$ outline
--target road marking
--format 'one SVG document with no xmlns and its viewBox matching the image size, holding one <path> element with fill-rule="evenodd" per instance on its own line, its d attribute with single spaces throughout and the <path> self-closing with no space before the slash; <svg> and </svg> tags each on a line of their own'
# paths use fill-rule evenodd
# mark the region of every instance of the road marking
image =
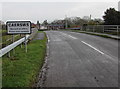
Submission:
<svg viewBox="0 0 120 89">
<path fill-rule="evenodd" d="M 91 45 L 83 41 L 80 41 L 83 43 L 92 48 L 103 55 L 104 55 L 108 58 L 115 62 L 116 63 L 118 63 L 118 60 L 116 60 L 110 56 L 104 53 Z"/>
<path fill-rule="evenodd" d="M 61 31 L 62 35 L 63 35 L 70 38 L 74 39 L 78 39 L 77 38 L 70 35 L 66 34 L 62 32 Z"/>
<path fill-rule="evenodd" d="M 67 35 L 70 37 L 74 39 L 78 39 L 77 38 L 70 35 Z"/>
<path fill-rule="evenodd" d="M 95 50 L 102 54 L 104 54 L 104 53 L 91 45 L 83 41 L 80 41 L 83 43 Z"/>
</svg>

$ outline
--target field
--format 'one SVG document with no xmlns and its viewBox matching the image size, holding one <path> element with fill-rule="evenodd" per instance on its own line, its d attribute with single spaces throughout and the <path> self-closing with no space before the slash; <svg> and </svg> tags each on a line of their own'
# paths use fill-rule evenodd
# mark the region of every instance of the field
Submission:
<svg viewBox="0 0 120 89">
<path fill-rule="evenodd" d="M 15 35 L 8 35 L 6 30 L 0 30 L 0 47 L 3 47 L 1 48 L 5 47 L 10 44 L 14 42 L 12 41 L 15 41 L 23 37 L 24 35 L 17 34 Z"/>
</svg>

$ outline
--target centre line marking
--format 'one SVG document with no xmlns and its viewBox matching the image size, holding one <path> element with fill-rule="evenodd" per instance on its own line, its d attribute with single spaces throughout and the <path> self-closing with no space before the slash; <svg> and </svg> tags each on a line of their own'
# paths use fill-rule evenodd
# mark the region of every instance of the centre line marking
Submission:
<svg viewBox="0 0 120 89">
<path fill-rule="evenodd" d="M 105 54 L 99 50 L 91 45 L 83 41 L 80 41 L 83 43 L 95 50 L 102 54 Z"/>
<path fill-rule="evenodd" d="M 62 32 L 60 33 L 65 36 L 73 39 L 77 39 L 77 38 L 70 35 L 66 34 Z"/>
<path fill-rule="evenodd" d="M 70 35 L 67 35 L 70 37 L 74 39 L 78 39 L 77 38 Z"/>
</svg>

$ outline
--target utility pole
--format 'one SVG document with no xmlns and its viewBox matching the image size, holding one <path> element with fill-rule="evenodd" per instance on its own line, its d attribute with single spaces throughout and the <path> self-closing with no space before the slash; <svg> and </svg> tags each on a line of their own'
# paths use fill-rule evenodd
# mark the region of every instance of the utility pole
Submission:
<svg viewBox="0 0 120 89">
<path fill-rule="evenodd" d="M 40 25 L 39 21 L 37 21 L 38 29 L 39 31 L 40 29 Z"/>
<path fill-rule="evenodd" d="M 91 22 L 91 17 L 92 17 L 90 13 L 90 20 Z"/>
<path fill-rule="evenodd" d="M 67 20 L 67 15 L 65 15 L 65 29 L 69 28 L 68 27 Z"/>
</svg>

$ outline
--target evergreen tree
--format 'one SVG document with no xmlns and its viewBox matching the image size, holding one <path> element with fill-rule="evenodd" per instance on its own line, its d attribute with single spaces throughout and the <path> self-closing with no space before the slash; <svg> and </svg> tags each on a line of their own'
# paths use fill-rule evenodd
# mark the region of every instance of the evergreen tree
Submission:
<svg viewBox="0 0 120 89">
<path fill-rule="evenodd" d="M 103 23 L 106 25 L 120 25 L 120 12 L 117 11 L 113 8 L 109 8 L 111 9 L 107 9 L 104 16 L 103 17 L 105 22 Z"/>
</svg>

